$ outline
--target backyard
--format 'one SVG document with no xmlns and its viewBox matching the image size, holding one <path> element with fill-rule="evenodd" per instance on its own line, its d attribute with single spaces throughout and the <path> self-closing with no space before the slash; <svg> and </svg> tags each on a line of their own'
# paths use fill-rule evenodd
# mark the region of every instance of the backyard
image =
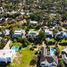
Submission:
<svg viewBox="0 0 67 67">
<path fill-rule="evenodd" d="M 16 58 L 15 58 L 13 63 L 12 63 L 8 66 L 6 67 L 30 67 L 30 63 L 32 59 L 33 59 L 35 55 L 35 51 L 31 51 L 30 49 L 30 45 L 26 47 L 27 48 L 21 49 L 18 53 Z"/>
</svg>

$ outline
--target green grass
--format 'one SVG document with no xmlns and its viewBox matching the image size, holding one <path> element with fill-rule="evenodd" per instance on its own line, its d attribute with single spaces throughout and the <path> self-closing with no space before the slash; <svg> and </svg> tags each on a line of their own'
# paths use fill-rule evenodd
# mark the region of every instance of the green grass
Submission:
<svg viewBox="0 0 67 67">
<path fill-rule="evenodd" d="M 30 67 L 30 62 L 33 58 L 35 56 L 34 52 L 35 54 L 35 51 L 30 51 L 29 46 L 27 47 L 23 50 L 20 51 L 19 53 L 20 53 L 18 57 L 15 59 L 13 63 L 12 63 L 8 66 L 6 67 Z M 21 57 L 20 58 L 20 56 L 21 56 Z M 19 61 L 19 62 L 18 63 L 18 61 Z"/>
<path fill-rule="evenodd" d="M 58 45 L 60 50 L 62 51 L 65 47 L 65 46 Z"/>
</svg>

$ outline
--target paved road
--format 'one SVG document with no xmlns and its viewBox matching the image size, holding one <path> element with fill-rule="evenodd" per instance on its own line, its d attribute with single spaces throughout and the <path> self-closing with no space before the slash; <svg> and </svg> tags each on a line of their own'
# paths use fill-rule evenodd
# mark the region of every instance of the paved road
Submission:
<svg viewBox="0 0 67 67">
<path fill-rule="evenodd" d="M 9 46 L 12 41 L 10 40 L 9 40 L 3 49 L 6 50 L 11 48 Z"/>
</svg>

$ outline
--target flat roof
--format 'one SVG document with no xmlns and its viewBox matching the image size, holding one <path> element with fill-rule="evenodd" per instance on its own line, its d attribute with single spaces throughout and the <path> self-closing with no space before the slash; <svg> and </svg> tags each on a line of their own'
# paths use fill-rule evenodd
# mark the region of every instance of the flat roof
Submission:
<svg viewBox="0 0 67 67">
<path fill-rule="evenodd" d="M 67 46 L 63 51 L 66 53 L 67 53 Z"/>
<path fill-rule="evenodd" d="M 8 50 L 0 50 L 0 58 L 4 58 L 11 57 L 16 53 L 14 50 L 10 49 Z"/>
<path fill-rule="evenodd" d="M 30 23 L 35 24 L 39 23 L 36 21 L 30 21 Z"/>
</svg>

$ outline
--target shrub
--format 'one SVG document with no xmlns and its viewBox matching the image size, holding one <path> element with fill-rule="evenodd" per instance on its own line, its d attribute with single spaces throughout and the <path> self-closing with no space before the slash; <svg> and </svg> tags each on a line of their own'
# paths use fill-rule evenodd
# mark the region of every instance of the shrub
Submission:
<svg viewBox="0 0 67 67">
<path fill-rule="evenodd" d="M 14 42 L 10 44 L 10 47 L 14 46 L 18 46 L 19 48 L 23 46 L 22 45 L 20 42 Z"/>
<path fill-rule="evenodd" d="M 63 41 L 59 42 L 59 45 L 67 45 L 67 40 L 61 40 Z"/>
<path fill-rule="evenodd" d="M 32 47 L 29 49 L 32 51 L 35 49 Z"/>
<path fill-rule="evenodd" d="M 51 44 L 55 44 L 55 40 L 53 39 L 46 41 L 49 43 L 47 44 L 53 45 Z"/>
</svg>

